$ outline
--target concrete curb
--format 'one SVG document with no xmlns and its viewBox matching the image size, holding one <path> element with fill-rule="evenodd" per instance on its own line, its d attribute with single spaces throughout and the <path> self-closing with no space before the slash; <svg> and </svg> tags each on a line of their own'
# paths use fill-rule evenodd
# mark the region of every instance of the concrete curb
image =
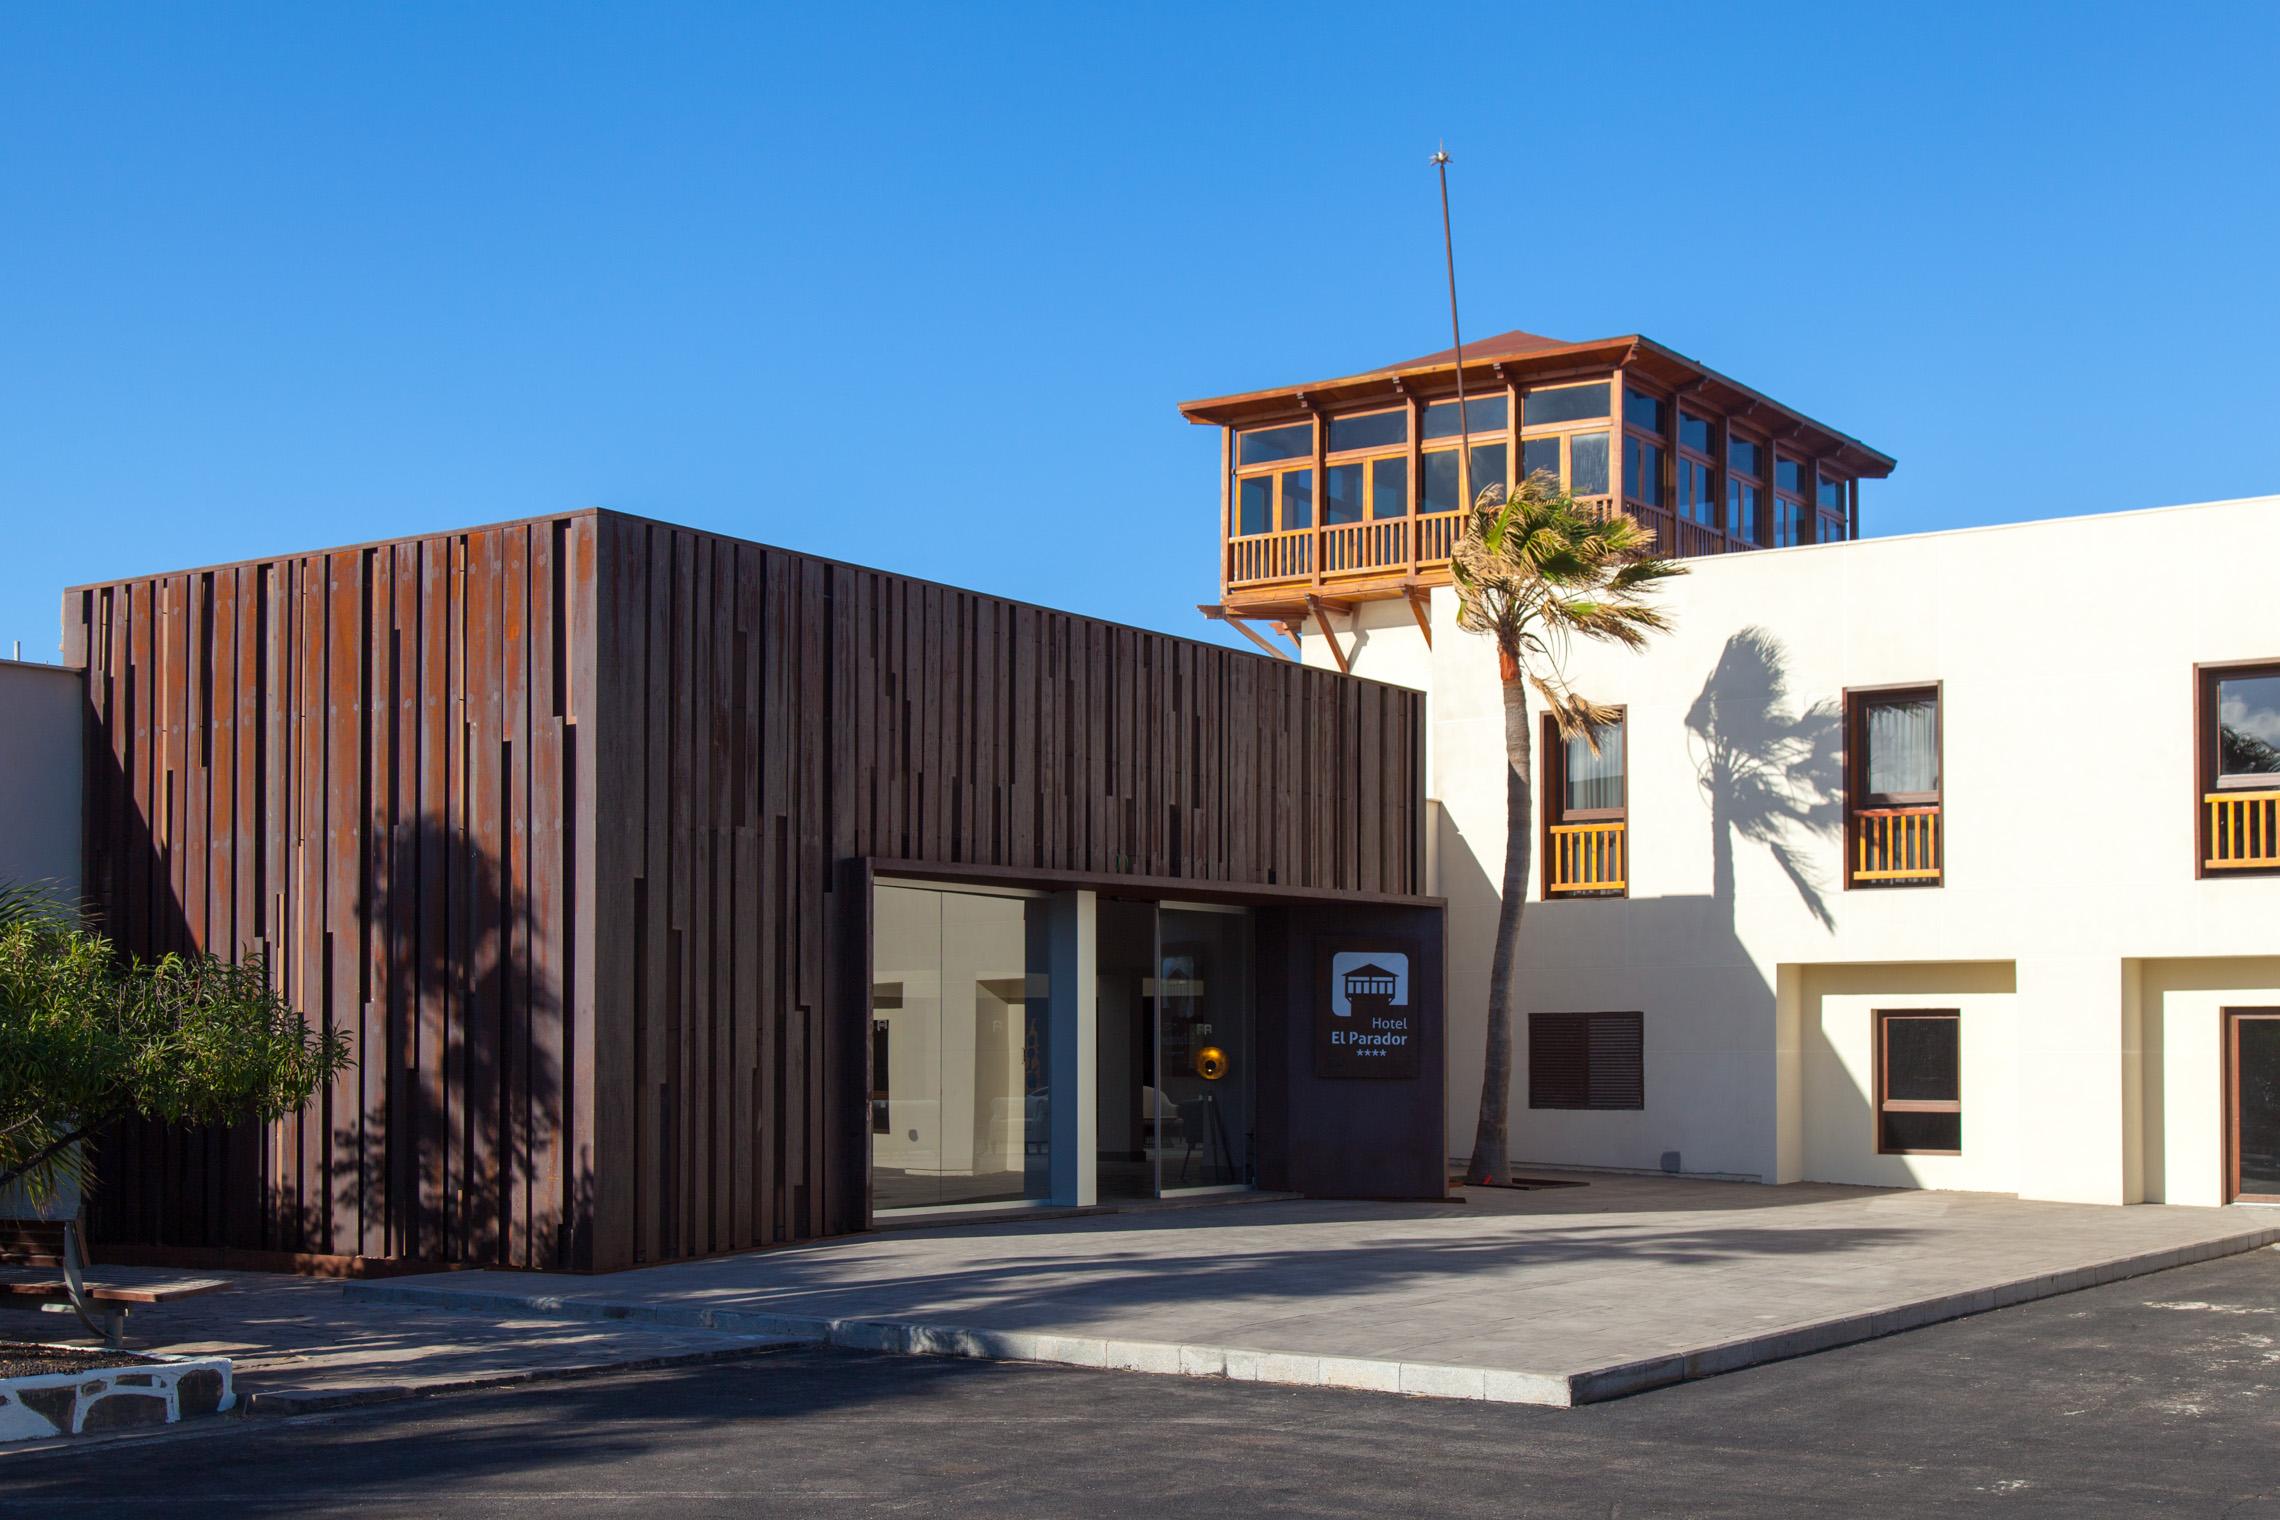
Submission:
<svg viewBox="0 0 2280 1520">
<path fill-rule="evenodd" d="M 1891 1335 L 1915 1328 L 2280 1243 L 2278 1224 L 2176 1248 L 2126 1255 L 2062 1272 L 1891 1305 L 1814 1324 L 1794 1325 L 1683 1352 L 1572 1371 L 1541 1371 L 1274 1351 L 934 1324 L 902 1319 L 806 1317 L 669 1302 L 610 1301 L 548 1293 L 517 1294 L 420 1286 L 406 1279 L 350 1283 L 349 1291 L 374 1300 L 500 1314 L 528 1314 L 704 1329 L 873 1352 L 1009 1361 L 1456 1399 L 1563 1407 L 1596 1402 Z"/>
<path fill-rule="evenodd" d="M 291 1416 L 374 1405 L 433 1395 L 534 1383 L 572 1381 L 684 1365 L 709 1364 L 751 1359 L 801 1342 L 774 1336 L 765 1341 L 617 1359 L 573 1366 L 513 1369 L 398 1384 L 373 1384 L 361 1386 L 257 1389 L 247 1394 L 242 1404 L 248 1416 Z"/>
</svg>

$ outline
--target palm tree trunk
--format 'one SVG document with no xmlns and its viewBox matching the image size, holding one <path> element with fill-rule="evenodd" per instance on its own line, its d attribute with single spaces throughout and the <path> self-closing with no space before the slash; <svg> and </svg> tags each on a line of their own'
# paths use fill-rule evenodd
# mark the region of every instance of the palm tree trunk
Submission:
<svg viewBox="0 0 2280 1520">
<path fill-rule="evenodd" d="M 1509 1104 L 1513 1070 L 1514 976 L 1521 917 L 1525 902 L 1533 842 L 1531 774 L 1532 749 L 1525 682 L 1516 660 L 1500 651 L 1507 759 L 1507 833 L 1502 891 L 1492 963 L 1482 1091 L 1474 1149 L 1465 1175 L 1469 1183 L 1509 1180 Z"/>
</svg>

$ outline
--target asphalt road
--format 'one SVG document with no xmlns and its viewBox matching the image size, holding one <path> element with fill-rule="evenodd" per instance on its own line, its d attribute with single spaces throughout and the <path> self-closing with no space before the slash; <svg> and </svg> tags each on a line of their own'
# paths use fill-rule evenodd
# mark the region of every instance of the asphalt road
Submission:
<svg viewBox="0 0 2280 1520">
<path fill-rule="evenodd" d="M 0 1515 L 514 1515 L 518 1517 L 905 1513 L 950 1516 L 1112 1515 L 1184 1520 L 1275 1514 L 1408 1515 L 1930 1513 L 1963 1509 L 2074 1515 L 2141 1512 L 2280 1517 L 2280 1250 L 2269 1249 L 1598 1406 L 1562 1411 L 1072 1370 L 798 1350 L 740 1363 L 432 1399 L 299 1420 L 216 1421 L 156 1437 L 0 1459 Z"/>
</svg>

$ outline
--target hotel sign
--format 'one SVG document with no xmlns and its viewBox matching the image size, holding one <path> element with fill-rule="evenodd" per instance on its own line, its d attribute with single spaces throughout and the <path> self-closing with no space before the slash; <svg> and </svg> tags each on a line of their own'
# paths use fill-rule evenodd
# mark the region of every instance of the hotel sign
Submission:
<svg viewBox="0 0 2280 1520">
<path fill-rule="evenodd" d="M 1321 1077 L 1372 1080 L 1407 1080 L 1419 1075 L 1418 1026 L 1410 991 L 1412 955 L 1399 941 L 1336 940 L 1324 948 L 1315 1022 L 1315 1071 Z"/>
</svg>

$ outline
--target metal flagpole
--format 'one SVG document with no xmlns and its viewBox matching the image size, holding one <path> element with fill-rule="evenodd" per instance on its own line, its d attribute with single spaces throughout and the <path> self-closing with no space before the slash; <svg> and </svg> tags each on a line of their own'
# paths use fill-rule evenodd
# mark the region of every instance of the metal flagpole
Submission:
<svg viewBox="0 0 2280 1520">
<path fill-rule="evenodd" d="M 1449 294 L 1453 346 L 1457 370 L 1457 394 L 1460 424 L 1460 479 L 1470 484 L 1469 413 L 1466 396 L 1461 335 L 1459 326 L 1456 282 L 1448 200 L 1447 169 L 1450 159 L 1443 143 L 1429 161 L 1438 169 Z M 1469 509 L 1471 503 L 1468 499 L 1459 505 Z"/>
</svg>

